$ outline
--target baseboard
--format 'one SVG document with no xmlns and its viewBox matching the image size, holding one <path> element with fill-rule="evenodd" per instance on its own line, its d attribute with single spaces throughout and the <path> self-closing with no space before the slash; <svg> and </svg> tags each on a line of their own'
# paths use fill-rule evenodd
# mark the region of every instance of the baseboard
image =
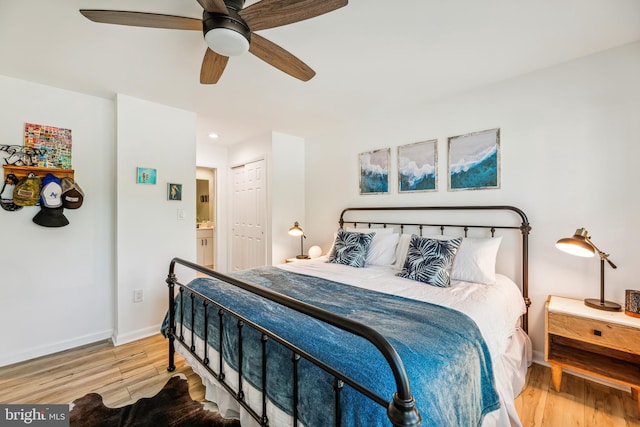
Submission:
<svg viewBox="0 0 640 427">
<path fill-rule="evenodd" d="M 71 339 L 48 344 L 32 348 L 9 354 L 4 351 L 0 358 L 0 367 L 1 367 L 29 360 L 63 351 L 111 338 L 113 333 L 111 329 Z"/>
<path fill-rule="evenodd" d="M 533 363 L 539 364 L 545 366 L 549 366 L 544 360 L 544 353 L 540 351 L 534 350 L 533 349 L 532 355 L 532 359 Z"/>
<path fill-rule="evenodd" d="M 115 331 L 113 333 L 112 340 L 115 346 L 121 345 L 141 339 L 156 335 L 160 332 L 161 324 L 156 325 L 134 331 L 120 334 Z"/>
</svg>

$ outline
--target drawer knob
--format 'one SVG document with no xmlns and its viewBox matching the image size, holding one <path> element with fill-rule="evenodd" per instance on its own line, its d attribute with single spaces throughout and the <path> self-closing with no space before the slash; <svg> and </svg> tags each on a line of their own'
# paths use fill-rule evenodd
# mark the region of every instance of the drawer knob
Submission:
<svg viewBox="0 0 640 427">
<path fill-rule="evenodd" d="M 593 332 L 595 336 L 602 336 L 602 331 L 596 329 L 595 328 Z"/>
</svg>

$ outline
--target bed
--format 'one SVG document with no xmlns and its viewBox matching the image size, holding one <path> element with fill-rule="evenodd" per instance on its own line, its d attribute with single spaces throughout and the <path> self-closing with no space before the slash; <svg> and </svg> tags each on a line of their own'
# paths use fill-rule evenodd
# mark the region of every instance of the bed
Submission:
<svg viewBox="0 0 640 427">
<path fill-rule="evenodd" d="M 175 369 L 174 352 L 178 352 L 202 379 L 207 389 L 207 399 L 216 403 L 224 416 L 239 418 L 243 426 L 450 426 L 520 426 L 513 401 L 522 389 L 531 354 L 528 336 L 528 238 L 531 228 L 525 213 L 512 206 L 430 206 L 426 207 L 350 207 L 341 212 L 332 248 L 320 258 L 248 270 L 225 275 L 177 258 L 171 261 L 168 278 L 169 306 L 162 330 L 169 342 L 169 371 Z M 175 275 L 177 265 L 199 272 L 198 277 L 185 285 Z"/>
</svg>

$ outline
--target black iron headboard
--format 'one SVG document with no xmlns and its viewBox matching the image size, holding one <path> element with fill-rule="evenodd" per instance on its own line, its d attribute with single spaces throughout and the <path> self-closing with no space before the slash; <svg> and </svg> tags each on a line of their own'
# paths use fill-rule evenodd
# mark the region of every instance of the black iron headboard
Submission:
<svg viewBox="0 0 640 427">
<path fill-rule="evenodd" d="M 417 229 L 420 235 L 425 227 L 437 227 L 442 235 L 446 227 L 462 228 L 466 237 L 469 229 L 488 229 L 493 237 L 496 229 L 511 229 L 520 231 L 522 248 L 521 255 L 521 290 L 527 309 L 522 318 L 522 329 L 528 333 L 528 310 L 531 302 L 528 296 L 528 238 L 531 228 L 527 216 L 521 209 L 511 206 L 420 206 L 398 207 L 385 206 L 387 207 L 353 207 L 344 209 L 340 214 L 339 223 L 340 227 L 344 227 L 345 222 L 356 226 L 360 224 L 368 227 L 383 226 L 381 227 L 398 226 L 402 232 L 405 228 L 412 227 Z M 519 216 L 520 224 L 514 225 L 492 219 L 490 224 L 472 224 L 465 221 L 453 221 L 446 223 L 442 221 L 417 221 L 412 217 L 406 221 L 400 220 L 394 220 L 388 221 L 384 219 L 362 220 L 361 218 L 345 219 L 350 213 L 359 212 L 384 212 L 382 211 L 397 213 L 411 211 L 429 211 L 454 212 L 458 211 L 495 212 L 503 211 L 512 212 Z"/>
</svg>

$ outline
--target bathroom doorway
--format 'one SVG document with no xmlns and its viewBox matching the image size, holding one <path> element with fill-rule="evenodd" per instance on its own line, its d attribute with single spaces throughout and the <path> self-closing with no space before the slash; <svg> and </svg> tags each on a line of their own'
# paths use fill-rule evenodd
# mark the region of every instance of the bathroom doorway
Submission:
<svg viewBox="0 0 640 427">
<path fill-rule="evenodd" d="M 197 252 L 197 258 L 196 263 L 209 268 L 215 269 L 216 265 L 215 261 L 216 257 L 215 251 L 216 243 L 216 168 L 196 167 L 196 231 L 197 237 L 196 242 Z"/>
</svg>

